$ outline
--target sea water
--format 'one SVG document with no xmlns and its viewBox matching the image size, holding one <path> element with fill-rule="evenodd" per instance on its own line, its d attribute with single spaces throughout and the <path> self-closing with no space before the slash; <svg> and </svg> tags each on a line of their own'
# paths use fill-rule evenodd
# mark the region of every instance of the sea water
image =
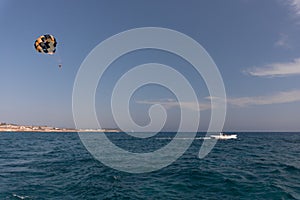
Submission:
<svg viewBox="0 0 300 200">
<path fill-rule="evenodd" d="M 77 133 L 0 133 L 0 199 L 250 199 L 300 199 L 300 133 L 260 133 L 238 133 L 238 140 L 219 140 L 210 153 L 203 159 L 198 158 L 199 149 L 205 138 L 205 133 L 199 133 L 189 149 L 177 161 L 162 169 L 150 173 L 132 174 L 111 169 L 92 157 L 82 144 Z M 173 138 L 175 133 L 160 133 L 153 137 L 146 139 L 139 139 L 131 137 L 123 133 L 108 133 L 107 135 L 110 140 L 121 148 L 134 152 L 151 152 L 168 144 Z"/>
</svg>

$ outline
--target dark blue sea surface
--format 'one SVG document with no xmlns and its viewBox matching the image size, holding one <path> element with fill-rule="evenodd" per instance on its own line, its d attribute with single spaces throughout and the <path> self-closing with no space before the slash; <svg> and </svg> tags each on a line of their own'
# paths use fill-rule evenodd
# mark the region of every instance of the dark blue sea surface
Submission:
<svg viewBox="0 0 300 200">
<path fill-rule="evenodd" d="M 133 174 L 122 172 L 109 168 L 93 158 L 82 144 L 77 133 L 0 133 L 0 199 L 118 199 L 250 199 L 300 199 L 300 133 L 238 133 L 238 140 L 220 140 L 209 154 L 203 159 L 199 159 L 198 155 L 205 133 L 198 133 L 197 137 L 185 154 L 172 164 L 160 170 L 149 173 Z M 116 144 L 122 148 L 138 152 L 152 151 L 169 143 L 175 133 L 162 133 L 148 139 L 134 139 L 123 133 L 111 133 L 107 136 Z"/>
</svg>

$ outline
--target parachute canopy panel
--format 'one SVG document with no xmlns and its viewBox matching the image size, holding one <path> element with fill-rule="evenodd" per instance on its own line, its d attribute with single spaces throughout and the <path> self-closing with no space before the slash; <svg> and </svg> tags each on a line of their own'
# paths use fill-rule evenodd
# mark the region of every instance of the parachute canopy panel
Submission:
<svg viewBox="0 0 300 200">
<path fill-rule="evenodd" d="M 38 38 L 37 39 L 34 44 L 35 49 L 39 52 L 42 53 L 50 54 L 54 54 L 56 50 L 56 46 L 57 44 L 56 40 L 53 35 L 47 34 L 45 35 L 43 35 Z"/>
</svg>

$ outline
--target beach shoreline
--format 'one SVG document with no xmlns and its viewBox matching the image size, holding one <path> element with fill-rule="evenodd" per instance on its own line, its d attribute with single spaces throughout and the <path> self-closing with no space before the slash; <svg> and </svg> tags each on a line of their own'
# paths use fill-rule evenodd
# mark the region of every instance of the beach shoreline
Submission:
<svg viewBox="0 0 300 200">
<path fill-rule="evenodd" d="M 120 132 L 120 130 L 116 129 L 83 129 L 65 128 L 60 128 L 49 126 L 43 126 L 25 125 L 21 125 L 4 123 L 0 123 L 0 132 Z"/>
</svg>

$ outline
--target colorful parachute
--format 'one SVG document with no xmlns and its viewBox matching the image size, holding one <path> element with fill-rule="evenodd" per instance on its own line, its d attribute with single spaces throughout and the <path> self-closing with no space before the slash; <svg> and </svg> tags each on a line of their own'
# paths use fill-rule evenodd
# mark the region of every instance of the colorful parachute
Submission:
<svg viewBox="0 0 300 200">
<path fill-rule="evenodd" d="M 54 54 L 56 50 L 56 46 L 57 44 L 56 40 L 53 35 L 47 34 L 45 35 L 43 35 L 38 38 L 37 39 L 34 44 L 35 49 L 39 52 L 42 53 L 50 54 Z"/>
</svg>

